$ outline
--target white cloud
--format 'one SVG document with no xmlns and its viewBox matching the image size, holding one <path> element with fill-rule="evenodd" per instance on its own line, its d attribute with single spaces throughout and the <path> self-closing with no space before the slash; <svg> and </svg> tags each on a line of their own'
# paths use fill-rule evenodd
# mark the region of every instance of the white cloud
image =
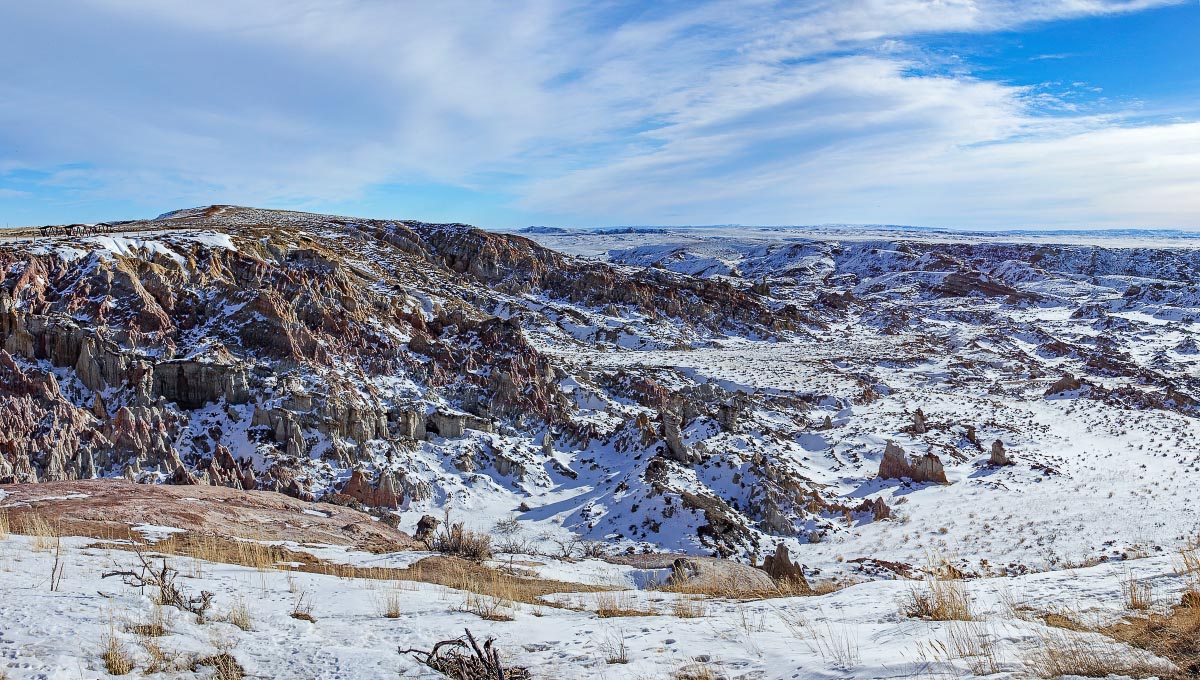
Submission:
<svg viewBox="0 0 1200 680">
<path fill-rule="evenodd" d="M 670 6 L 572 3 L 565 0 L 417 3 L 370 0 L 208 0 L 63 0 L 0 5 L 0 55 L 8 66 L 0 80 L 0 164 L 51 171 L 51 184 L 129 198 L 168 197 L 182 204 L 215 196 L 237 202 L 346 202 L 377 183 L 432 182 L 484 187 L 497 176 L 523 209 L 572 221 L 761 221 L 862 220 L 919 221 L 977 215 L 1016 220 L 1022 199 L 995 200 L 984 188 L 1026 187 L 1048 213 L 1069 221 L 1070 214 L 1169 217 L 1189 214 L 1190 206 L 1136 212 L 1128 193 L 1129 164 L 1090 166 L 1090 181 L 1109 190 L 1089 193 L 1068 161 L 1038 161 L 1049 150 L 1090 158 L 1088 143 L 1115 158 L 1134 158 L 1149 143 L 1170 149 L 1187 127 L 1128 128 L 1121 117 L 1046 117 L 1046 94 L 961 76 L 914 74 L 907 42 L 929 32 L 1006 30 L 1031 22 L 1138 11 L 1178 0 L 743 0 Z M 1192 168 L 1165 163 L 1138 171 L 1159 181 L 1156 197 L 1172 207 Z M 959 187 L 954 195 L 938 195 L 942 185 Z"/>
</svg>

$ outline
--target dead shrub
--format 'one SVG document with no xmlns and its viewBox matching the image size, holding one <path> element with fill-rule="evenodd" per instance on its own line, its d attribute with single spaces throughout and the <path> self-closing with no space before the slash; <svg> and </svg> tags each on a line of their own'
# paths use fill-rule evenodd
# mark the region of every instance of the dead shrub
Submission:
<svg viewBox="0 0 1200 680">
<path fill-rule="evenodd" d="M 204 590 L 197 596 L 190 596 L 183 587 L 176 584 L 177 573 L 164 558 L 160 567 L 156 569 L 151 562 L 140 550 L 134 551 L 140 562 L 140 568 L 135 570 L 112 571 L 102 574 L 102 578 L 120 576 L 126 585 L 140 589 L 151 588 L 156 591 L 155 599 L 158 604 L 170 606 L 195 614 L 200 622 L 204 621 L 206 613 L 212 604 L 213 593 Z"/>
<path fill-rule="evenodd" d="M 414 649 L 398 650 L 401 654 L 410 655 L 426 666 L 456 680 L 527 680 L 531 677 L 528 669 L 521 667 L 504 667 L 501 654 L 493 639 L 489 638 L 480 646 L 469 629 L 465 629 L 465 636 L 450 640 L 444 640 L 437 643 L 428 651 Z"/>
<path fill-rule="evenodd" d="M 452 524 L 444 525 L 442 530 L 435 534 L 429 543 L 432 550 L 478 562 L 489 559 L 494 555 L 491 546 L 491 539 L 489 535 L 467 529 L 462 522 L 456 522 Z"/>
</svg>

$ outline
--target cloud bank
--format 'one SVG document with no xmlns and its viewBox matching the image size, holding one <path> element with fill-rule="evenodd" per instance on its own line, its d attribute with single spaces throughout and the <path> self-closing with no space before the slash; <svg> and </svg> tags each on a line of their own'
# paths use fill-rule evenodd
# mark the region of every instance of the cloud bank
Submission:
<svg viewBox="0 0 1200 680">
<path fill-rule="evenodd" d="M 1138 110 L 1079 111 L 1052 91 L 978 78 L 948 55 L 922 49 L 928 35 L 1006 32 L 1041 23 L 1145 11 L 1179 2 L 1171 0 L 744 0 L 704 3 L 578 3 L 556 0 L 414 3 L 373 0 L 206 0 L 49 0 L 0 6 L 0 173 L 0 199 L 84 202 L 110 196 L 141 205 L 225 202 L 306 207 L 349 204 L 382 186 L 444 186 L 504 203 L 509 213 L 548 224 L 877 222 L 972 226 L 1199 226 L 1200 126 L 1187 120 L 1146 123 Z"/>
</svg>

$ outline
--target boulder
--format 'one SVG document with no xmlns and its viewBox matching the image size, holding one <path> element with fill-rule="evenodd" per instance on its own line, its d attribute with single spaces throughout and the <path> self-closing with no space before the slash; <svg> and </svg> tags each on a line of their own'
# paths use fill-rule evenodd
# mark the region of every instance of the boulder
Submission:
<svg viewBox="0 0 1200 680">
<path fill-rule="evenodd" d="M 414 538 L 420 541 L 427 543 L 432 539 L 441 521 L 432 515 L 423 515 L 418 522 L 414 534 Z"/>
<path fill-rule="evenodd" d="M 941 460 L 936 454 L 928 453 L 913 460 L 913 473 L 912 478 L 914 482 L 931 482 L 943 484 L 948 483 Z"/>
<path fill-rule="evenodd" d="M 891 510 L 882 497 L 878 497 L 874 500 L 864 499 L 854 510 L 860 512 L 871 512 L 874 521 L 880 521 L 891 517 Z"/>
<path fill-rule="evenodd" d="M 890 439 L 886 445 L 877 476 L 882 479 L 899 479 L 913 476 L 912 468 L 908 461 L 907 453 Z"/>
</svg>

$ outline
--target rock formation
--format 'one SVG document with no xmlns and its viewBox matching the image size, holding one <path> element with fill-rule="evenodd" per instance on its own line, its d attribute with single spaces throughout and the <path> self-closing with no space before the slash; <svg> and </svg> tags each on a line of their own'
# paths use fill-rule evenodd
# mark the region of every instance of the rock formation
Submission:
<svg viewBox="0 0 1200 680">
<path fill-rule="evenodd" d="M 1005 466 L 1014 464 L 1014 461 L 1009 457 L 1001 440 L 998 439 L 993 441 L 990 452 L 989 464 L 993 466 Z"/>
<path fill-rule="evenodd" d="M 919 408 L 913 413 L 913 422 L 910 430 L 915 434 L 925 434 L 927 430 L 925 419 L 925 415 L 922 410 Z"/>
<path fill-rule="evenodd" d="M 775 553 L 765 558 L 762 568 L 771 578 L 777 581 L 788 583 L 802 592 L 811 591 L 800 564 L 791 561 L 788 549 L 785 544 L 779 543 L 776 547 Z"/>
<path fill-rule="evenodd" d="M 1062 377 L 1046 390 L 1045 395 L 1050 396 L 1061 394 L 1065 392 L 1080 390 L 1082 386 L 1082 382 L 1070 373 L 1065 373 Z"/>
<path fill-rule="evenodd" d="M 882 479 L 896 479 L 907 478 L 916 483 L 930 482 L 937 483 L 948 483 L 940 457 L 930 452 L 910 461 L 907 452 L 890 440 L 887 443 L 877 476 Z"/>
</svg>

